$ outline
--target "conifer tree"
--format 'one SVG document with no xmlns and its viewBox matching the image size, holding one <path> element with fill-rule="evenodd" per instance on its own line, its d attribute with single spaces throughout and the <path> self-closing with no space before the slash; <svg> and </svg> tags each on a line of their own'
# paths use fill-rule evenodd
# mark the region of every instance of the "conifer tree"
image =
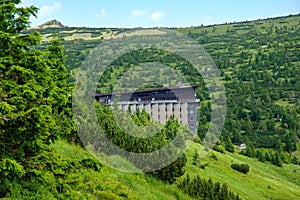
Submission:
<svg viewBox="0 0 300 200">
<path fill-rule="evenodd" d="M 39 33 L 35 32 L 28 34 L 22 34 L 21 32 L 30 26 L 29 18 L 36 15 L 38 9 L 32 6 L 26 8 L 18 7 L 22 0 L 7 0 L 0 2 L 0 103 L 0 162 L 5 159 L 9 159 L 25 166 L 28 161 L 41 154 L 49 151 L 49 145 L 53 140 L 61 129 L 59 119 L 54 115 L 59 115 L 67 104 L 68 100 L 67 96 L 71 91 L 67 82 L 68 75 L 65 71 L 63 51 L 59 42 L 55 41 L 50 45 L 46 51 L 37 50 L 34 46 L 39 45 L 41 40 Z"/>
<path fill-rule="evenodd" d="M 235 151 L 234 146 L 232 143 L 231 139 L 230 138 L 229 136 L 225 142 L 225 150 L 233 153 Z"/>
<path fill-rule="evenodd" d="M 199 161 L 199 154 L 197 150 L 195 149 L 193 156 L 193 163 L 194 165 L 198 165 Z"/>
</svg>

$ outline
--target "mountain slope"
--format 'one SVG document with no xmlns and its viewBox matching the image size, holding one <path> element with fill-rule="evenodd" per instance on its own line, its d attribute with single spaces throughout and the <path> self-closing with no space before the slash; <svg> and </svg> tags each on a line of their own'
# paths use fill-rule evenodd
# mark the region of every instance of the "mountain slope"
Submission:
<svg viewBox="0 0 300 200">
<path fill-rule="evenodd" d="M 214 151 L 209 153 L 204 159 L 201 159 L 201 163 L 208 163 L 208 166 L 203 169 L 192 164 L 193 153 L 195 149 L 200 151 L 200 145 L 194 143 L 187 153 L 188 162 L 185 168 L 187 173 L 192 177 L 198 175 L 206 179 L 211 178 L 215 182 L 227 183 L 230 189 L 244 199 L 300 199 L 300 167 L 292 164 L 286 165 L 282 168 L 277 167 L 271 164 L 260 162 L 235 153 L 235 154 L 230 153 L 222 154 Z M 148 177 L 142 174 L 134 174 L 117 171 L 106 166 L 102 166 L 99 172 L 92 169 L 81 168 L 67 174 L 63 181 L 69 184 L 60 186 L 64 193 L 60 195 L 59 199 L 148 199 L 152 200 L 169 199 L 193 199 L 182 192 L 175 184 L 171 185 L 166 184 L 154 178 Z M 34 192 L 23 193 L 16 187 L 8 198 L 17 199 L 24 198 L 37 199 L 54 199 L 58 198 L 52 191 L 52 182 L 48 182 L 40 185 L 32 185 Z M 92 157 L 86 150 L 80 147 L 61 140 L 56 142 L 53 146 L 53 150 L 60 155 L 62 159 L 71 159 L 80 160 Z M 247 163 L 250 167 L 250 171 L 247 175 L 237 172 L 230 168 L 231 161 L 239 163 Z M 215 154 L 218 160 L 210 159 L 211 153 Z M 184 178 L 178 178 L 178 183 Z"/>
<path fill-rule="evenodd" d="M 192 164 L 192 158 L 195 149 L 200 151 L 200 147 L 199 144 L 194 144 L 189 150 L 187 154 L 188 156 L 188 163 L 186 167 L 186 172 L 193 176 L 198 175 L 205 178 L 212 178 L 213 180 L 227 183 L 232 190 L 240 195 L 244 199 L 296 199 L 300 198 L 300 165 L 284 164 L 282 168 L 273 165 L 269 163 L 262 163 L 255 159 L 251 158 L 235 153 L 226 152 L 226 155 L 215 151 L 209 153 L 206 157 L 199 161 L 203 164 L 208 163 L 208 166 L 204 169 L 201 168 Z M 234 170 L 229 166 L 233 163 L 247 163 L 250 167 L 250 171 L 247 175 Z M 212 153 L 217 156 L 217 161 L 209 157 Z"/>
<path fill-rule="evenodd" d="M 300 59 L 300 32 L 299 27 L 300 15 L 271 19 L 211 26 L 176 29 L 198 41 L 207 51 L 220 69 L 226 86 L 228 108 L 225 127 L 222 134 L 225 141 L 229 138 L 231 142 L 237 145 L 243 143 L 258 149 L 265 148 L 280 152 L 284 151 L 292 153 L 299 157 L 296 146 L 300 136 Z M 208 156 L 200 160 L 201 163 L 208 163 L 207 167 L 202 169 L 192 164 L 193 153 L 195 149 L 200 150 L 199 144 L 193 144 L 191 149 L 187 152 L 188 158 L 186 173 L 192 176 L 198 175 L 228 184 L 229 188 L 245 199 L 299 199 L 300 184 L 299 165 L 289 164 L 283 164 L 282 168 L 234 153 L 221 154 L 214 151 L 218 161 L 212 159 Z M 70 183 L 69 195 L 95 198 L 105 194 L 107 198 L 166 199 L 188 199 L 189 197 L 178 190 L 175 185 L 169 186 L 157 180 L 140 175 L 127 174 L 113 170 L 104 166 L 101 172 L 83 169 L 68 175 L 67 179 Z M 88 53 L 105 39 L 125 30 L 125 29 L 59 27 L 39 29 L 45 39 L 50 39 L 57 37 L 62 38 L 68 58 L 67 63 L 70 70 L 78 69 Z M 82 159 L 82 157 L 90 157 L 82 149 L 69 144 L 63 141 L 59 141 L 54 146 L 54 150 L 62 157 L 66 158 Z M 113 67 L 103 86 L 108 90 L 123 72 L 117 65 Z M 249 164 L 250 172 L 246 175 L 232 170 L 230 166 L 232 162 Z M 210 116 L 205 112 L 201 112 L 199 135 L 205 132 Z M 202 106 L 206 106 L 208 99 L 202 99 Z M 124 66 L 129 63 L 124 61 Z M 182 181 L 181 177 L 178 182 Z"/>
</svg>

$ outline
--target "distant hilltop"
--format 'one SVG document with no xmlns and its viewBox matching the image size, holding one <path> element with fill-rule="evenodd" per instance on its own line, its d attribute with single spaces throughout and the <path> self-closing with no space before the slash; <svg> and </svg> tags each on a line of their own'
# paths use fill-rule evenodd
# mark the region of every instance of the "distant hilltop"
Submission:
<svg viewBox="0 0 300 200">
<path fill-rule="evenodd" d="M 34 29 L 39 29 L 54 28 L 64 28 L 68 27 L 64 25 L 60 22 L 56 20 L 52 20 L 50 21 L 49 21 L 33 28 Z"/>
</svg>

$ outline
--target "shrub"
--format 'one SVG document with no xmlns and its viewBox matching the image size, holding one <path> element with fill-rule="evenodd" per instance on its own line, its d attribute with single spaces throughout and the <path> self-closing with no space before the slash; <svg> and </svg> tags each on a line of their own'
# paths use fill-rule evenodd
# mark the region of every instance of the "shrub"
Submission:
<svg viewBox="0 0 300 200">
<path fill-rule="evenodd" d="M 228 185 L 225 183 L 221 184 L 220 182 L 213 182 L 211 178 L 207 180 L 203 178 L 201 178 L 198 174 L 196 177 L 190 178 L 189 174 L 187 174 L 187 175 L 183 180 L 178 186 L 182 191 L 192 197 L 197 199 L 222 200 L 226 199 L 227 200 L 239 200 L 240 198 L 238 194 L 234 194 L 233 192 L 228 189 Z"/>
<path fill-rule="evenodd" d="M 211 159 L 218 161 L 218 158 L 217 157 L 213 152 L 210 156 Z"/>
<path fill-rule="evenodd" d="M 25 175 L 25 171 L 22 165 L 21 165 L 14 160 L 8 159 L 1 159 L 0 162 L 0 198 L 3 197 L 5 197 L 6 193 L 9 192 L 9 188 L 11 184 L 12 180 L 17 180 Z"/>
<path fill-rule="evenodd" d="M 225 146 L 225 150 L 229 152 L 234 153 L 235 149 L 233 145 L 234 144 L 226 144 Z"/>
<path fill-rule="evenodd" d="M 196 165 L 199 163 L 199 155 L 197 150 L 195 149 L 193 157 L 193 164 Z"/>
<path fill-rule="evenodd" d="M 231 166 L 231 168 L 235 170 L 243 173 L 246 174 L 249 172 L 250 168 L 248 164 L 241 164 L 233 163 Z"/>
<path fill-rule="evenodd" d="M 225 147 L 222 145 L 216 145 L 213 147 L 213 151 L 214 150 L 223 154 L 225 154 Z"/>
<path fill-rule="evenodd" d="M 205 164 L 200 164 L 200 168 L 203 169 L 205 169 L 208 165 L 209 167 L 209 163 L 203 163 Z"/>
</svg>

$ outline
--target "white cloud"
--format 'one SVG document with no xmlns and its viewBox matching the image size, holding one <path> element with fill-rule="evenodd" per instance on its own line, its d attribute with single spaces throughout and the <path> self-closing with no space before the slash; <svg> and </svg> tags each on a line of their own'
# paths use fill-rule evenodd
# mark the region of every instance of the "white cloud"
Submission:
<svg viewBox="0 0 300 200">
<path fill-rule="evenodd" d="M 51 16 L 54 11 L 59 10 L 62 6 L 62 4 L 58 2 L 54 3 L 55 4 L 48 6 L 50 5 L 46 5 L 41 8 L 38 13 L 38 18 L 43 18 Z"/>
<path fill-rule="evenodd" d="M 147 10 L 131 10 L 131 16 L 130 14 L 129 18 L 139 17 L 143 16 L 147 14 Z"/>
<path fill-rule="evenodd" d="M 153 12 L 151 15 L 151 19 L 155 21 L 157 21 L 161 19 L 164 15 L 164 13 L 159 11 L 157 12 Z"/>
<path fill-rule="evenodd" d="M 101 19 L 107 15 L 107 11 L 105 9 L 101 9 L 99 13 L 97 13 L 97 18 L 100 19 Z"/>
</svg>

